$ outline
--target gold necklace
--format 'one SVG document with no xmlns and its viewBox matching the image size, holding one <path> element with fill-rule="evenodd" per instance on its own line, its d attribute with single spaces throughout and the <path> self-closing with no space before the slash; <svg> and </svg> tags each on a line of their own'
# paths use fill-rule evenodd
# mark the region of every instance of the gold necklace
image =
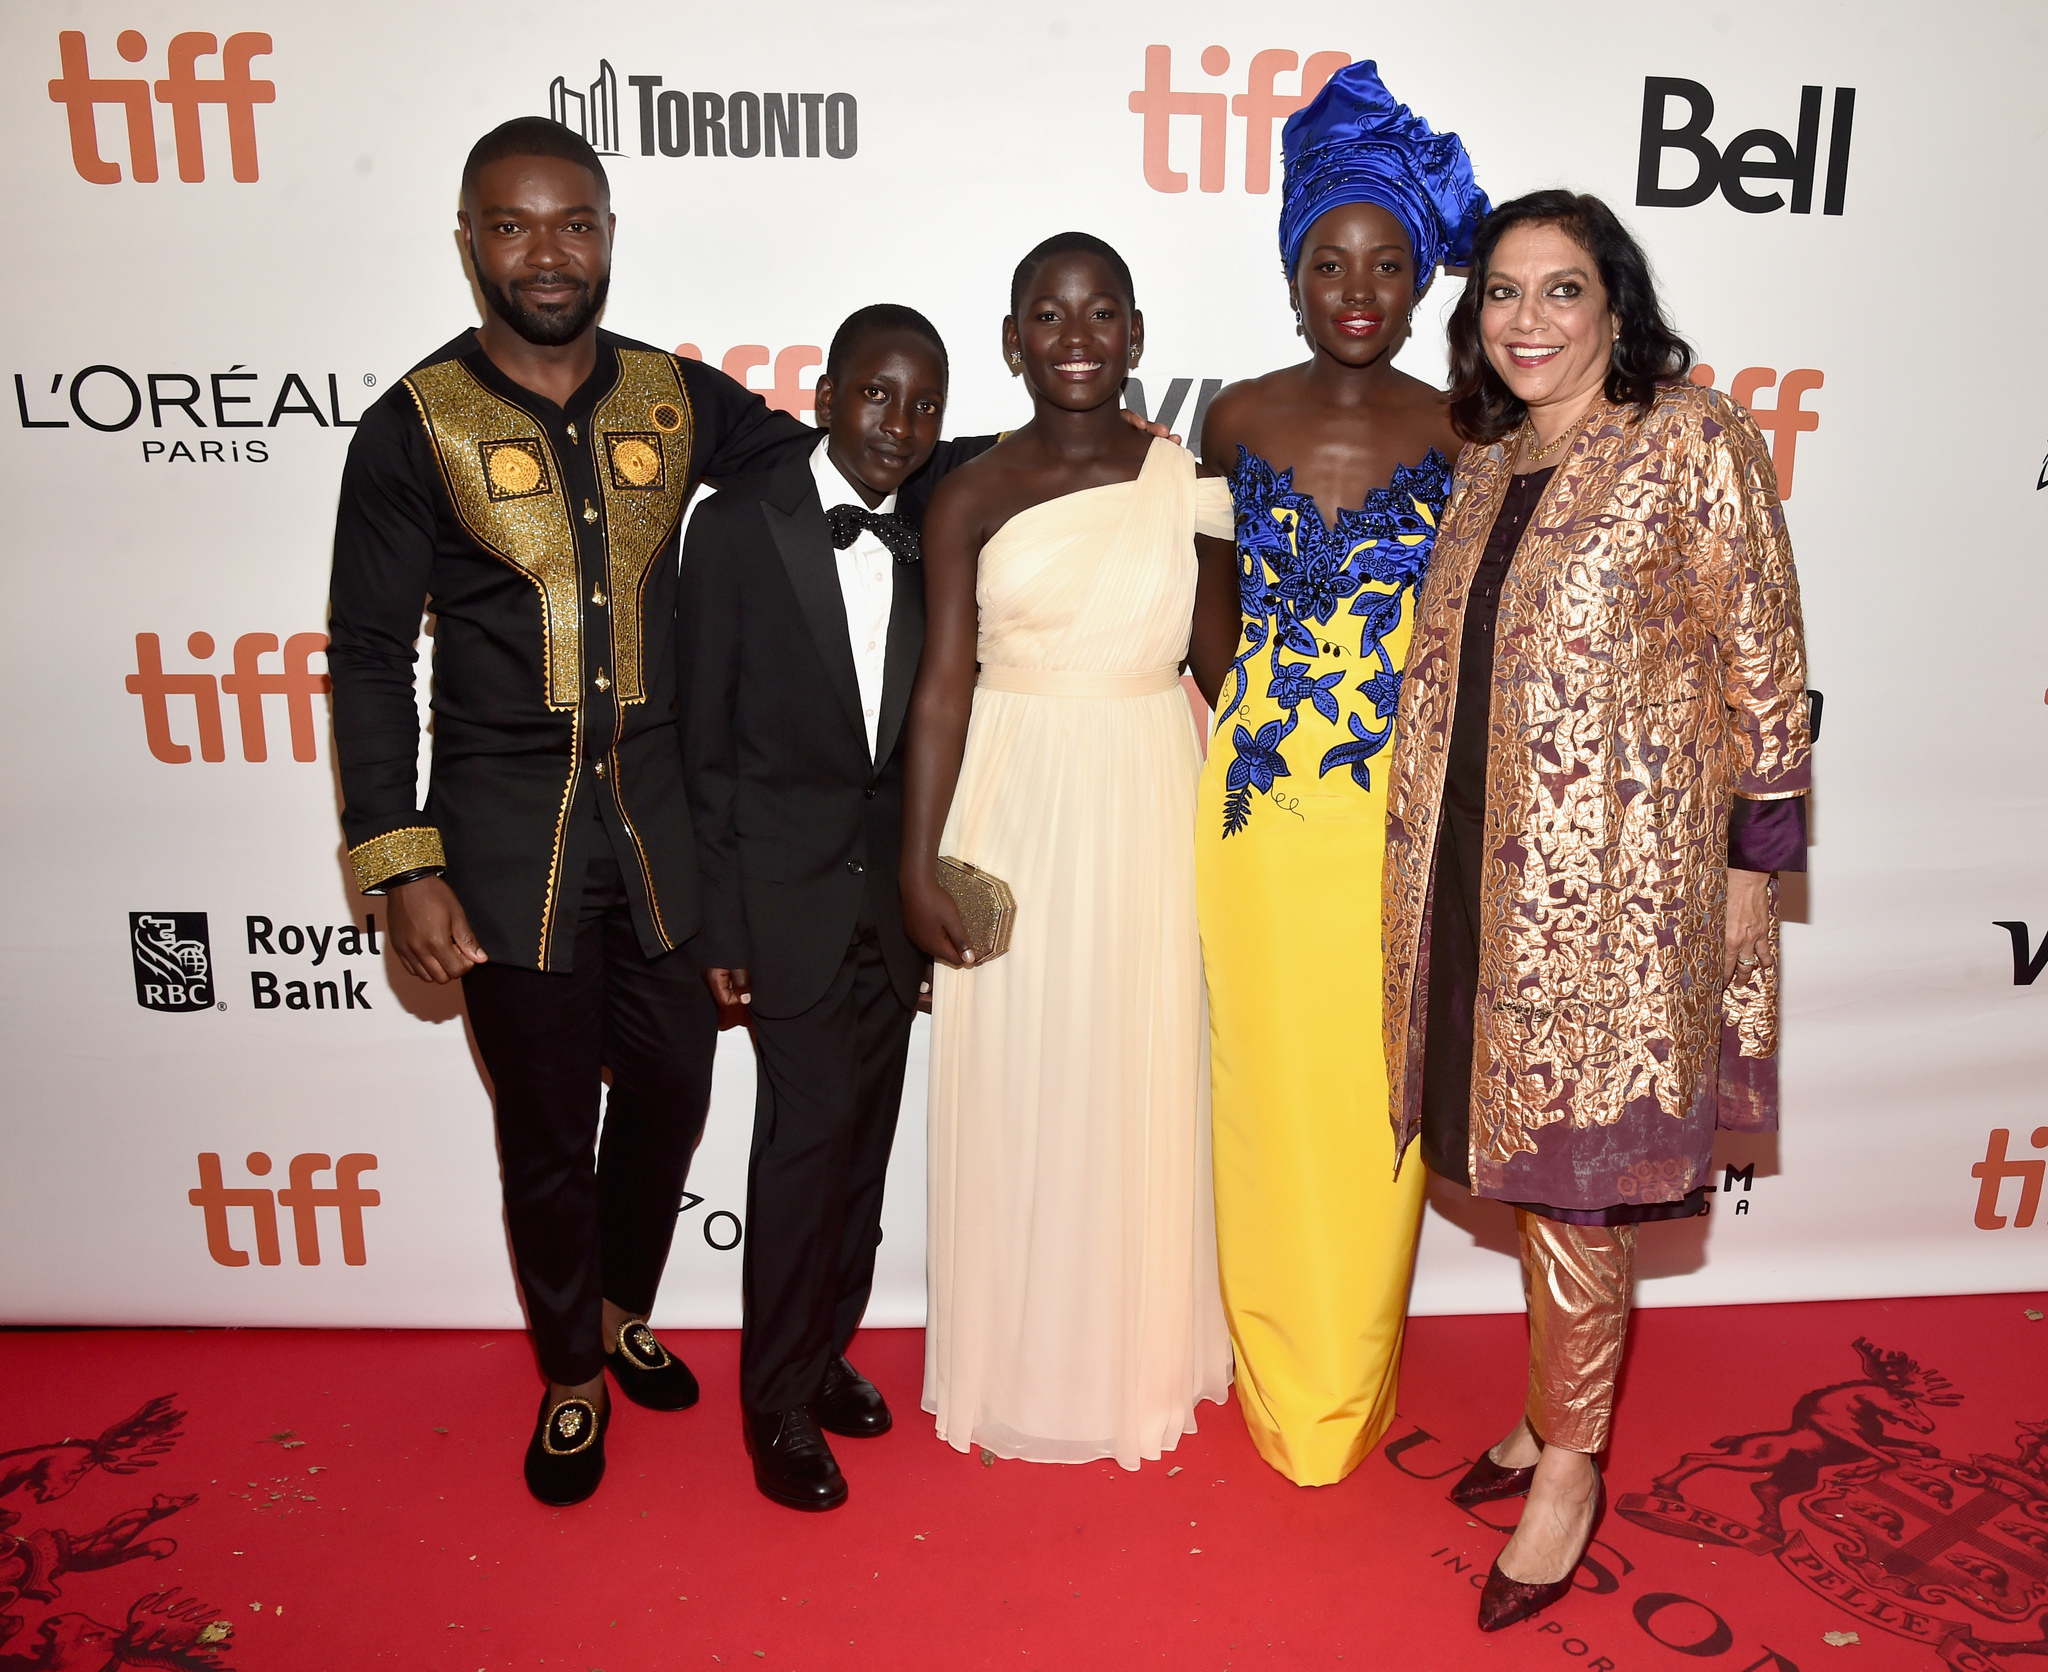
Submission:
<svg viewBox="0 0 2048 1672">
<path fill-rule="evenodd" d="M 1532 463 L 1539 463 L 1548 457 L 1573 435 L 1591 411 L 1589 407 L 1550 443 L 1542 447 L 1537 446 L 1538 435 L 1532 419 L 1525 416 L 1528 438 L 1525 447 L 1527 458 Z"/>
</svg>

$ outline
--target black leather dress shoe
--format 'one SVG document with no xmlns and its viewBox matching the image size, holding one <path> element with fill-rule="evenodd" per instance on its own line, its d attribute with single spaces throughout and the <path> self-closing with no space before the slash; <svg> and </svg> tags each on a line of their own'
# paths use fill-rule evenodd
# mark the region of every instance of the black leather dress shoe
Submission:
<svg viewBox="0 0 2048 1672">
<path fill-rule="evenodd" d="M 591 1497 L 602 1480 L 606 1465 L 604 1442 L 610 1414 L 609 1401 L 601 1412 L 590 1399 L 571 1398 L 550 1409 L 548 1392 L 544 1391 L 536 1427 L 525 1456 L 524 1471 L 527 1488 L 538 1501 L 558 1508 L 573 1505 Z"/>
<path fill-rule="evenodd" d="M 846 1501 L 849 1489 L 829 1446 L 807 1407 L 769 1412 L 746 1411 L 743 1420 L 758 1489 L 771 1500 L 798 1510 L 819 1511 L 834 1509 Z"/>
<path fill-rule="evenodd" d="M 636 1320 L 623 1327 L 614 1350 L 606 1353 L 606 1363 L 621 1392 L 633 1402 L 647 1409 L 670 1411 L 691 1407 L 699 1400 L 699 1383 L 687 1366 L 667 1351 L 644 1320 Z"/>
<path fill-rule="evenodd" d="M 828 1363 L 821 1389 L 811 1407 L 819 1426 L 830 1433 L 846 1437 L 874 1437 L 889 1432 L 893 1420 L 882 1394 L 842 1356 L 836 1354 Z"/>
</svg>

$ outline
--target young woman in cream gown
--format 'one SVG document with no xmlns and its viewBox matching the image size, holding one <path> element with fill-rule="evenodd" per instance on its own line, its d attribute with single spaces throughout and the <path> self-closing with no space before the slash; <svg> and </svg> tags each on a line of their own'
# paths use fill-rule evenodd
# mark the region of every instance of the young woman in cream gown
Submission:
<svg viewBox="0 0 2048 1672">
<path fill-rule="evenodd" d="M 909 718 L 901 892 L 910 935 L 936 959 L 930 1101 L 929 1308 L 924 1405 L 954 1448 L 1047 1462 L 1156 1459 L 1195 1427 L 1194 1405 L 1226 1398 L 1232 1366 L 1217 1277 L 1209 1132 L 1208 1032 L 1195 904 L 1194 835 L 1200 748 L 1181 684 L 1198 576 L 1194 535 L 1230 533 L 1229 490 L 1178 446 L 1137 433 L 1121 416 L 1120 387 L 1143 347 L 1128 268 L 1105 243 L 1066 233 L 1036 248 L 1017 269 L 1004 348 L 1033 396 L 1034 419 L 941 484 L 923 524 L 928 633 Z M 1018 909 L 1008 954 L 974 968 L 959 911 L 934 880 L 940 854 L 975 864 L 1011 885 Z"/>
</svg>

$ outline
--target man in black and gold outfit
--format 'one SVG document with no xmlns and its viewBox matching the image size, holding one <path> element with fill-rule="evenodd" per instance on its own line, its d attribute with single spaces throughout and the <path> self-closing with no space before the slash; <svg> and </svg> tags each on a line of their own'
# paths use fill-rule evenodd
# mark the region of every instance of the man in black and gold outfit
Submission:
<svg viewBox="0 0 2048 1672">
<path fill-rule="evenodd" d="M 647 1327 L 709 1095 L 718 1015 L 685 943 L 698 930 L 698 876 L 676 724 L 673 657 L 678 523 L 696 483 L 807 457 L 818 435 L 716 370 L 597 329 L 608 283 L 613 222 L 603 164 L 576 133 L 528 117 L 505 124 L 476 144 L 465 168 L 460 222 L 488 310 L 483 323 L 432 353 L 363 416 L 342 481 L 332 582 L 329 662 L 349 853 L 363 891 L 388 895 L 392 950 L 421 979 L 462 982 L 478 1049 L 493 1083 L 508 1228 L 538 1356 L 549 1382 L 524 1468 L 534 1496 L 557 1505 L 588 1497 L 603 1476 L 607 1363 L 628 1398 L 659 1410 L 694 1404 L 698 1384 Z M 433 767 L 424 809 L 416 785 L 415 646 L 426 610 L 435 615 Z M 612 1076 L 601 1151 L 594 1156 L 603 1070 Z"/>
</svg>

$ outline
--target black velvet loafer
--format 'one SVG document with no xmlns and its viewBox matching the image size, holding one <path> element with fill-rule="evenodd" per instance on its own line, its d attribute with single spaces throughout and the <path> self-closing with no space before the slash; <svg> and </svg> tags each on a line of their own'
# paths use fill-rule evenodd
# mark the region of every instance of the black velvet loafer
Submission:
<svg viewBox="0 0 2048 1672">
<path fill-rule="evenodd" d="M 527 1488 L 538 1501 L 558 1508 L 586 1501 L 598 1488 L 606 1468 L 604 1441 L 610 1414 L 609 1401 L 601 1412 L 590 1399 L 571 1398 L 550 1409 L 548 1392 L 544 1391 L 537 1423 L 525 1457 L 524 1471 Z"/>
<path fill-rule="evenodd" d="M 744 1431 L 759 1491 L 776 1503 L 804 1511 L 826 1511 L 839 1507 L 848 1498 L 848 1487 L 828 1444 L 807 1407 L 797 1407 L 786 1411 L 744 1412 Z"/>
<path fill-rule="evenodd" d="M 821 1429 L 845 1437 L 875 1437 L 889 1432 L 893 1419 L 881 1393 L 842 1356 L 836 1355 L 829 1361 L 819 1394 L 810 1406 Z"/>
<path fill-rule="evenodd" d="M 697 1403 L 700 1391 L 698 1381 L 688 1367 L 666 1350 L 643 1319 L 625 1324 L 614 1349 L 606 1354 L 606 1363 L 620 1391 L 635 1404 L 652 1410 L 671 1411 L 685 1409 Z"/>
</svg>

